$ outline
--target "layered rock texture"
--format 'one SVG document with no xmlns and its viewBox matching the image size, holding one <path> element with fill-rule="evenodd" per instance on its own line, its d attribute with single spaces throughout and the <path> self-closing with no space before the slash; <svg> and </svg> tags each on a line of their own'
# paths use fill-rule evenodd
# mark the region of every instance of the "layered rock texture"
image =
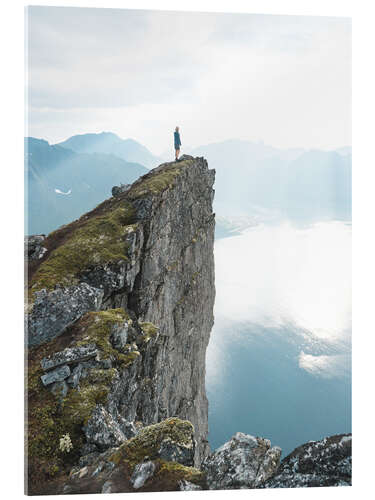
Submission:
<svg viewBox="0 0 375 500">
<path fill-rule="evenodd" d="M 28 374 L 29 412 L 28 446 L 30 491 L 41 492 L 42 481 L 58 477 L 83 456 L 91 453 L 98 454 L 135 436 L 140 428 L 175 416 L 190 421 L 194 428 L 194 446 L 190 452 L 190 465 L 199 465 L 208 453 L 208 406 L 205 390 L 205 354 L 213 321 L 213 308 L 215 295 L 213 250 L 214 230 L 214 215 L 212 211 L 214 171 L 209 169 L 204 159 L 184 156 L 181 161 L 160 165 L 130 185 L 113 191 L 114 196 L 77 220 L 45 237 L 29 238 L 29 255 L 27 332 L 29 347 L 29 370 Z M 66 434 L 70 436 L 73 448 L 69 453 L 59 451 L 59 439 Z"/>
</svg>

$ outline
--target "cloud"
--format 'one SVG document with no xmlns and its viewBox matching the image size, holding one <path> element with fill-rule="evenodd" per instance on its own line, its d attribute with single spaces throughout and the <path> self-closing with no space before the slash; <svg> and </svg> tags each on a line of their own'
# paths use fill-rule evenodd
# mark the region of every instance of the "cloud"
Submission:
<svg viewBox="0 0 375 500">
<path fill-rule="evenodd" d="M 29 133 L 56 142 L 89 127 L 91 131 L 111 130 L 124 137 L 135 137 L 157 153 L 170 147 L 170 133 L 178 122 L 181 127 L 184 145 L 196 146 L 235 137 L 246 140 L 262 140 L 279 147 L 334 148 L 351 143 L 350 116 L 351 88 L 351 28 L 349 20 L 337 18 L 200 13 L 49 7 L 29 7 L 28 38 Z M 74 119 L 79 115 L 78 124 Z"/>
<path fill-rule="evenodd" d="M 102 9 L 91 9 L 52 7 L 29 7 L 29 43 L 28 60 L 30 91 L 30 105 L 34 107 L 66 109 L 126 106 L 151 102 L 166 102 L 173 95 L 177 96 L 179 92 L 190 88 L 194 77 L 202 68 L 198 49 L 206 37 L 200 23 L 194 23 L 194 29 L 190 28 L 190 38 L 183 37 L 184 20 L 181 15 L 172 17 L 160 12 Z"/>
<path fill-rule="evenodd" d="M 350 375 L 351 358 L 349 354 L 331 355 L 322 355 L 318 356 L 307 354 L 301 351 L 298 361 L 300 368 L 316 376 L 327 378 L 341 377 Z"/>
</svg>

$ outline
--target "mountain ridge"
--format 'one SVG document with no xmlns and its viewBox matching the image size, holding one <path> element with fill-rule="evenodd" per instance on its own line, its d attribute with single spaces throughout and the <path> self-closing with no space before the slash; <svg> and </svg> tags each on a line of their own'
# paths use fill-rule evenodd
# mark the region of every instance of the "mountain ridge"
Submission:
<svg viewBox="0 0 375 500">
<path fill-rule="evenodd" d="M 111 132 L 102 132 L 98 133 L 87 133 L 74 135 L 63 141 L 55 144 L 58 146 L 73 150 L 78 153 L 103 153 L 112 154 L 126 161 L 135 162 L 140 163 L 148 168 L 153 168 L 156 164 L 160 163 L 160 158 L 154 155 L 144 146 L 135 140 L 130 138 L 126 139 L 121 139 L 118 135 Z"/>
<path fill-rule="evenodd" d="M 136 163 L 131 163 L 109 154 L 101 153 L 77 153 L 71 150 L 55 145 L 51 145 L 43 139 L 25 138 L 25 181 L 27 201 L 26 222 L 26 232 L 31 233 L 42 233 L 46 234 L 62 225 L 70 222 L 86 211 L 93 208 L 100 202 L 107 197 L 112 186 L 121 182 L 132 182 L 148 171 L 144 166 Z M 66 196 L 62 196 L 60 192 L 71 192 Z"/>
</svg>

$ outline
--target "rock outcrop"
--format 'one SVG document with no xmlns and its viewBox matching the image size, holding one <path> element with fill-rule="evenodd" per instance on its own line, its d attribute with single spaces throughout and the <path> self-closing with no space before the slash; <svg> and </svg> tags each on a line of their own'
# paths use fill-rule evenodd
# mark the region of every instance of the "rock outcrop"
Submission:
<svg viewBox="0 0 375 500">
<path fill-rule="evenodd" d="M 226 443 L 205 459 L 202 465 L 202 470 L 206 472 L 206 478 L 209 489 L 232 489 L 255 488 L 272 476 L 276 471 L 280 463 L 281 449 L 278 447 L 272 447 L 269 440 L 256 437 L 239 432 Z"/>
<path fill-rule="evenodd" d="M 175 418 L 169 418 L 162 422 L 144 428 L 133 438 L 125 442 L 120 447 L 112 448 L 101 454 L 92 454 L 80 460 L 80 464 L 72 469 L 66 482 L 60 486 L 60 493 L 70 494 L 83 493 L 102 493 L 160 491 L 206 489 L 205 474 L 193 467 L 195 442 L 193 425 L 189 422 Z"/>
<path fill-rule="evenodd" d="M 325 438 L 319 441 L 311 441 L 300 446 L 282 460 L 279 468 L 274 476 L 259 487 L 263 488 L 285 488 L 308 487 L 335 486 L 347 486 L 351 485 L 352 470 L 352 438 L 351 434 L 342 434 Z"/>
<path fill-rule="evenodd" d="M 45 239 L 45 235 L 32 235 L 24 238 L 24 248 L 25 260 L 30 260 L 32 261 L 41 259 L 47 250 L 43 245 Z"/>
<path fill-rule="evenodd" d="M 115 190 L 116 195 L 72 223 L 57 230 L 38 242 L 46 250 L 29 267 L 29 297 L 27 322 L 29 346 L 29 461 L 30 485 L 35 474 L 40 476 L 30 490 L 42 493 L 40 475 L 48 480 L 59 475 L 85 455 L 102 453 L 135 436 L 140 428 L 173 417 L 189 420 L 195 429 L 192 463 L 199 465 L 208 453 L 208 406 L 205 390 L 205 353 L 213 323 L 214 285 L 214 263 L 213 259 L 214 217 L 212 211 L 214 171 L 208 169 L 205 159 L 184 156 L 181 161 L 164 164 L 152 170 L 126 189 Z M 73 449 L 67 455 L 58 450 L 59 439 L 67 433 L 71 437 Z"/>
</svg>

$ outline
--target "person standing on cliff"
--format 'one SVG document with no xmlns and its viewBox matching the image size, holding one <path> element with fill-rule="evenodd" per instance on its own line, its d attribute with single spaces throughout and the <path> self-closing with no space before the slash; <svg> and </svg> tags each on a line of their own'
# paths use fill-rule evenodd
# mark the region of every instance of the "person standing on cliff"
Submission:
<svg viewBox="0 0 375 500">
<path fill-rule="evenodd" d="M 175 160 L 178 161 L 178 157 L 180 153 L 181 140 L 180 139 L 179 128 L 177 125 L 174 134 L 174 138 L 175 156 Z"/>
</svg>

